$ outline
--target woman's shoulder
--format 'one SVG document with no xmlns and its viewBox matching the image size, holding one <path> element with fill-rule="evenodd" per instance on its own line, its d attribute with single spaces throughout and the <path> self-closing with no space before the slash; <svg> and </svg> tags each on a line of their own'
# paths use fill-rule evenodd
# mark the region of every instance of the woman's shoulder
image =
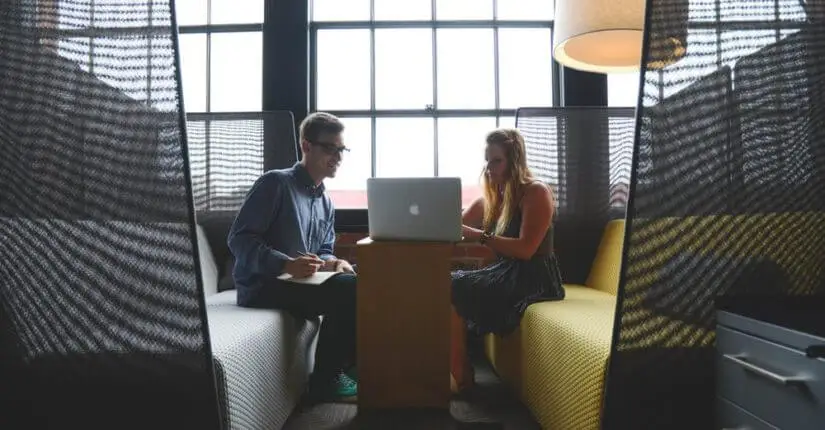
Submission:
<svg viewBox="0 0 825 430">
<path fill-rule="evenodd" d="M 536 180 L 526 183 L 523 187 L 522 195 L 524 199 L 552 199 L 552 191 L 550 187 L 546 184 L 541 181 Z"/>
</svg>

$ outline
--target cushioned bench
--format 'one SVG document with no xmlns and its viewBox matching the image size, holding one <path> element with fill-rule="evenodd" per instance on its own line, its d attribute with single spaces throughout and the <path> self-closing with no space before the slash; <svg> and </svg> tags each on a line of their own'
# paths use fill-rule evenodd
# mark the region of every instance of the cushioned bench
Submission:
<svg viewBox="0 0 825 430">
<path fill-rule="evenodd" d="M 536 303 L 528 307 L 518 330 L 505 338 L 489 334 L 484 340 L 487 356 L 501 378 L 512 385 L 544 429 L 598 429 L 606 368 L 610 352 L 624 231 L 624 220 L 616 220 L 608 223 L 585 285 L 565 285 L 566 297 L 564 301 Z"/>
<path fill-rule="evenodd" d="M 648 335 L 625 340 L 623 345 L 629 353 L 653 353 L 671 348 L 712 349 L 714 340 L 711 309 L 690 310 L 676 308 L 667 295 L 684 294 L 692 299 L 674 304 L 683 307 L 696 307 L 696 287 L 700 284 L 705 307 L 709 297 L 743 288 L 754 293 L 759 285 L 785 290 L 812 291 L 822 287 L 822 274 L 811 277 L 806 268 L 817 266 L 816 255 L 803 252 L 807 243 L 825 240 L 825 231 L 819 228 L 825 219 L 820 212 L 776 214 L 695 216 L 634 221 L 635 237 L 638 243 L 633 252 L 646 260 L 634 270 L 648 270 L 650 276 L 633 276 L 625 287 L 625 307 L 634 311 L 623 315 L 623 322 Z M 507 337 L 488 335 L 485 339 L 486 354 L 501 378 L 511 384 L 544 429 L 600 429 L 605 376 L 610 352 L 624 236 L 624 220 L 613 220 L 607 225 L 585 285 L 565 285 L 567 295 L 564 301 L 540 303 L 528 307 L 518 330 Z M 727 267 L 724 277 L 712 275 L 720 264 Z M 690 270 L 669 269 L 670 265 L 679 265 Z M 787 252 L 790 248 L 801 252 Z"/>
<path fill-rule="evenodd" d="M 208 323 L 222 413 L 228 429 L 278 429 L 282 427 L 304 393 L 309 374 L 312 368 L 319 322 L 297 319 L 287 312 L 244 308 L 236 306 L 236 290 L 232 289 L 218 292 L 219 272 L 213 249 L 225 243 L 225 229 L 216 229 L 224 232 L 209 240 L 202 225 L 198 225 L 197 231 L 206 298 Z M 230 220 L 223 220 L 225 228 Z"/>
</svg>

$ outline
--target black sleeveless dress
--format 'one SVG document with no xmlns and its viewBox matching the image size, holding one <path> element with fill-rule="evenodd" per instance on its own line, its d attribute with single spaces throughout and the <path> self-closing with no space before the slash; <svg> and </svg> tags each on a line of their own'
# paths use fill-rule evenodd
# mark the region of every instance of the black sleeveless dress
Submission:
<svg viewBox="0 0 825 430">
<path fill-rule="evenodd" d="M 489 333 L 504 335 L 511 333 L 518 327 L 523 313 L 529 305 L 536 302 L 562 300 L 565 295 L 560 272 L 553 249 L 553 230 L 552 224 L 536 252 L 528 261 L 499 255 L 495 262 L 481 269 L 468 271 L 460 270 L 452 272 L 452 301 L 457 313 L 466 321 L 468 331 L 478 335 Z M 510 221 L 502 236 L 517 238 L 520 232 L 522 217 L 520 209 Z"/>
</svg>

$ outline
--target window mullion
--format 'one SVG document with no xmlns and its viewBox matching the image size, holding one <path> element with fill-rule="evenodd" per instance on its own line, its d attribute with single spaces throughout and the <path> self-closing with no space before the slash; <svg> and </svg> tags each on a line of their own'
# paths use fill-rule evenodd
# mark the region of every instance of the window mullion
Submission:
<svg viewBox="0 0 825 430">
<path fill-rule="evenodd" d="M 438 98 L 438 86 L 437 82 L 438 77 L 437 34 L 437 27 L 433 24 L 432 33 L 432 82 L 433 96 L 432 100 L 433 126 L 434 139 L 433 143 L 434 159 L 434 176 L 438 177 L 438 146 Z M 437 22 L 437 0 L 431 0 L 431 11 L 433 23 Z"/>
<path fill-rule="evenodd" d="M 207 31 L 205 35 L 206 37 L 206 80 L 206 89 L 205 112 L 211 112 L 211 32 Z M 211 25 L 211 0 L 207 0 L 207 26 Z"/>
<path fill-rule="evenodd" d="M 371 141 L 371 177 L 375 177 L 377 173 L 377 140 L 376 133 L 377 129 L 376 106 L 376 75 L 375 71 L 376 63 L 375 58 L 376 54 L 375 43 L 375 0 L 370 0 L 370 78 L 371 93 L 370 100 Z"/>
<path fill-rule="evenodd" d="M 497 113 L 497 117 L 501 115 L 499 113 L 501 107 L 500 104 L 500 76 L 499 45 L 499 31 L 497 27 L 493 29 L 493 48 L 494 66 L 493 64 L 494 72 L 494 108 Z"/>
<path fill-rule="evenodd" d="M 499 80 L 500 82 L 499 73 L 500 75 L 499 67 L 500 63 L 499 58 L 499 27 L 497 25 L 493 27 L 493 41 L 494 45 L 493 49 L 494 65 L 494 108 L 496 112 L 496 126 L 500 128 L 500 120 L 501 116 L 500 109 L 500 89 Z M 493 19 L 496 24 L 498 24 L 498 0 L 492 0 L 493 4 Z"/>
</svg>

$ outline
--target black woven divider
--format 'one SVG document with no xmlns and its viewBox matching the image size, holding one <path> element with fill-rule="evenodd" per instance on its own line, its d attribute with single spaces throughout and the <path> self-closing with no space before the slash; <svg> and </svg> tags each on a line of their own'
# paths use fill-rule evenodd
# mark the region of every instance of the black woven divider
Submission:
<svg viewBox="0 0 825 430">
<path fill-rule="evenodd" d="M 609 429 L 643 428 L 694 429 L 714 428 L 715 376 L 714 370 L 715 310 L 716 302 L 757 301 L 782 304 L 792 310 L 793 303 L 821 304 L 825 289 L 825 88 L 825 3 L 818 1 L 779 0 L 775 1 L 651 0 L 647 2 L 647 33 L 663 34 L 684 24 L 678 17 L 689 16 L 686 57 L 662 70 L 643 69 L 638 116 L 638 130 L 615 331 L 606 388 L 603 427 Z M 650 42 L 646 39 L 645 56 L 649 56 Z M 685 7 L 680 13 L 662 13 Z"/>
<path fill-rule="evenodd" d="M 122 2 L 84 0 L 6 0 L 0 3 L 0 277 L 0 428 L 219 428 L 220 422 L 194 236 L 194 213 L 181 100 L 176 29 L 169 1 L 153 0 Z"/>
<path fill-rule="evenodd" d="M 231 113 L 191 113 L 187 115 L 188 141 L 191 160 L 191 170 L 195 207 L 199 214 L 226 211 L 234 213 L 239 209 L 247 193 L 256 179 L 268 169 L 291 166 L 298 158 L 294 117 L 290 111 L 271 111 L 265 112 Z"/>
<path fill-rule="evenodd" d="M 525 139 L 528 163 L 535 176 L 553 187 L 557 201 L 554 244 L 565 283 L 583 284 L 587 278 L 607 221 L 625 216 L 630 177 L 635 120 L 633 108 L 566 107 L 562 108 L 522 108 L 517 111 L 516 124 Z"/>
<path fill-rule="evenodd" d="M 210 247 L 219 269 L 219 291 L 234 288 L 232 273 L 234 261 L 226 242 L 228 231 L 247 193 L 256 179 L 267 170 L 292 166 L 299 159 L 294 117 L 290 111 L 268 111 L 264 112 L 199 113 L 187 114 L 188 139 L 194 200 L 198 220 L 210 241 Z"/>
</svg>

